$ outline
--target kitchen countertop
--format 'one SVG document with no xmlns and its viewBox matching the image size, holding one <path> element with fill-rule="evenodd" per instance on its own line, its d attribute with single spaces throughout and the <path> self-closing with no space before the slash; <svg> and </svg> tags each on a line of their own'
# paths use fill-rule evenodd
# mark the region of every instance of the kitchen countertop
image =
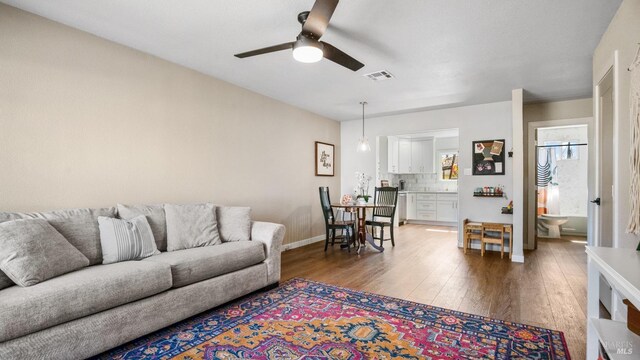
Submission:
<svg viewBox="0 0 640 360">
<path fill-rule="evenodd" d="M 456 194 L 459 192 L 455 191 L 419 191 L 405 190 L 403 191 L 402 191 L 397 192 L 401 194 L 412 193 L 422 193 L 441 194 Z"/>
</svg>

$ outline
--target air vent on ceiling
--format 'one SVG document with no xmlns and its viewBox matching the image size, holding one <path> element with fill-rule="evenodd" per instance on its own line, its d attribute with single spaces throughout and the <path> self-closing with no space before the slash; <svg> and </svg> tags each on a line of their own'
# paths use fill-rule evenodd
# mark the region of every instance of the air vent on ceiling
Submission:
<svg viewBox="0 0 640 360">
<path fill-rule="evenodd" d="M 378 71 L 362 75 L 374 81 L 380 81 L 392 79 L 394 77 L 390 72 L 385 70 L 380 70 L 382 71 Z"/>
</svg>

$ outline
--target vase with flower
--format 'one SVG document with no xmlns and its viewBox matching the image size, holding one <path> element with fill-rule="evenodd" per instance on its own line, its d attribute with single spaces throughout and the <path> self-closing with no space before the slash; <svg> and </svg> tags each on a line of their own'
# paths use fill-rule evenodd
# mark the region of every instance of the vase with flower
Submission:
<svg viewBox="0 0 640 360">
<path fill-rule="evenodd" d="M 369 194 L 369 187 L 372 177 L 362 172 L 356 172 L 357 185 L 354 189 L 354 193 L 356 198 L 356 201 L 360 204 L 367 204 L 371 196 Z"/>
</svg>

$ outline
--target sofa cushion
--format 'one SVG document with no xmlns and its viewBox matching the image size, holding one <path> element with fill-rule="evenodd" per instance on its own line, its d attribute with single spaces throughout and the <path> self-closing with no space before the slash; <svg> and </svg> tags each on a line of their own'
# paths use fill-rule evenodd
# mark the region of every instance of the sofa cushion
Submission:
<svg viewBox="0 0 640 360">
<path fill-rule="evenodd" d="M 219 226 L 219 230 L 220 236 L 223 242 L 239 241 L 250 240 L 251 234 L 251 207 L 240 207 L 216 206 L 217 221 Z"/>
<path fill-rule="evenodd" d="M 102 262 L 102 258 L 98 224 L 97 220 L 97 216 L 115 217 L 115 208 L 110 208 L 92 209 L 84 208 L 82 209 L 75 209 L 36 213 L 0 213 L 0 223 L 7 221 L 21 219 L 31 219 L 38 218 L 46 220 L 75 247 L 88 258 L 91 264 L 98 264 Z"/>
<path fill-rule="evenodd" d="M 172 251 L 214 245 L 221 243 L 216 218 L 215 205 L 208 203 L 204 204 L 194 204 L 182 205 L 164 204 L 167 227 L 167 250 Z"/>
<path fill-rule="evenodd" d="M 173 287 L 180 287 L 242 269 L 261 262 L 265 260 L 265 253 L 263 244 L 258 242 L 248 241 L 234 242 L 224 243 L 220 245 L 182 250 L 178 251 L 163 253 L 146 258 L 143 262 L 156 262 L 170 265 L 173 279 Z"/>
<path fill-rule="evenodd" d="M 166 221 L 164 207 L 163 205 L 128 205 L 118 204 L 117 207 L 119 217 L 128 220 L 140 215 L 145 215 L 153 233 L 156 244 L 159 251 L 167 251 L 166 234 Z"/>
<path fill-rule="evenodd" d="M 103 258 L 103 264 L 108 264 L 118 262 L 133 260 L 139 260 L 160 253 L 157 249 L 153 234 L 146 217 L 142 214 L 129 220 L 111 218 L 107 217 L 98 217 Z"/>
<path fill-rule="evenodd" d="M 89 260 L 78 250 L 74 247 L 44 219 L 24 219 L 5 222 L 0 224 L 0 269 L 19 286 L 32 286 L 44 281 L 89 265 Z"/>
<path fill-rule="evenodd" d="M 15 338 L 59 324 L 86 316 L 159 293 L 171 287 L 171 271 L 168 265 L 156 262 L 130 261 L 106 265 L 96 265 L 63 275 L 30 287 L 22 287 L 14 286 L 0 291 L 0 328 L 0 342 Z"/>
</svg>

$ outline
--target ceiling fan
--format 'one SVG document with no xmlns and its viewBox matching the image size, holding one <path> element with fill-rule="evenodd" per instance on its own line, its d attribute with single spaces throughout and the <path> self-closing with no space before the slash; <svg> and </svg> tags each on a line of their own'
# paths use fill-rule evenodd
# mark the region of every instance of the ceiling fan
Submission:
<svg viewBox="0 0 640 360">
<path fill-rule="evenodd" d="M 330 44 L 319 40 L 326 30 L 330 19 L 334 12 L 338 4 L 339 0 L 316 0 L 310 12 L 306 11 L 298 14 L 298 20 L 302 25 L 302 30 L 294 42 L 289 42 L 234 55 L 239 58 L 244 58 L 289 49 L 293 49 L 293 55 L 294 59 L 300 62 L 309 63 L 320 61 L 323 57 L 347 68 L 353 71 L 357 71 L 365 65 Z"/>
</svg>

